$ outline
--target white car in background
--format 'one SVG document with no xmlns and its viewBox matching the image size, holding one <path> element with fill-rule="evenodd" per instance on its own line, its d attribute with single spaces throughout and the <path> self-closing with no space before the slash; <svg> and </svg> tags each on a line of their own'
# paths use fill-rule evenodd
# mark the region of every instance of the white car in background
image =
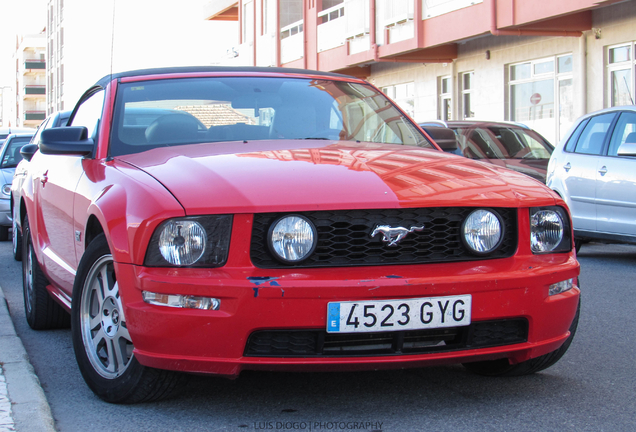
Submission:
<svg viewBox="0 0 636 432">
<path fill-rule="evenodd" d="M 623 106 L 605 109 L 581 117 L 555 149 L 549 163 L 546 183 L 566 201 L 572 214 L 575 242 L 578 250 L 582 243 L 593 240 L 608 243 L 627 243 L 636 244 L 636 106 Z"/>
</svg>

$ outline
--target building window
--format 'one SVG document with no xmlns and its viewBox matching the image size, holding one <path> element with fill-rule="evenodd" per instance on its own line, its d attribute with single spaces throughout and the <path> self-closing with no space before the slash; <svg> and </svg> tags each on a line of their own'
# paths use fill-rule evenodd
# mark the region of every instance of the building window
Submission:
<svg viewBox="0 0 636 432">
<path fill-rule="evenodd" d="M 474 86 L 474 72 L 467 72 L 460 74 L 459 78 L 461 89 L 461 111 L 463 119 L 473 118 L 475 115 L 473 110 L 472 101 L 472 93 Z"/>
<path fill-rule="evenodd" d="M 414 102 L 415 98 L 415 86 L 413 82 L 384 87 L 381 89 L 388 97 L 395 101 L 398 106 L 412 118 L 414 117 L 415 111 L 415 106 Z"/>
<path fill-rule="evenodd" d="M 574 120 L 573 88 L 572 75 L 572 54 L 557 56 L 509 65 L 509 120 L 523 123 L 541 133 L 552 143 L 557 142 L 569 128 Z"/>
<path fill-rule="evenodd" d="M 445 121 L 452 120 L 452 81 L 450 76 L 439 77 L 438 86 L 439 101 L 438 110 L 438 119 Z"/>
<path fill-rule="evenodd" d="M 608 47 L 607 60 L 608 58 L 608 98 L 609 106 L 617 106 L 634 104 L 634 69 L 636 63 L 634 57 L 634 43 Z"/>
</svg>

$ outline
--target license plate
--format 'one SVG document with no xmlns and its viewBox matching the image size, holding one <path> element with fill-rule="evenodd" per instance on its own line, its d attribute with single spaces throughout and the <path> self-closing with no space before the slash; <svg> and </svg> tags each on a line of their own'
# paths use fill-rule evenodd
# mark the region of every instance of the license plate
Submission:
<svg viewBox="0 0 636 432">
<path fill-rule="evenodd" d="M 471 324 L 471 295 L 436 297 L 410 299 L 352 302 L 336 302 L 328 303 L 327 324 L 327 332 L 334 333 L 374 332 L 465 326 Z"/>
</svg>

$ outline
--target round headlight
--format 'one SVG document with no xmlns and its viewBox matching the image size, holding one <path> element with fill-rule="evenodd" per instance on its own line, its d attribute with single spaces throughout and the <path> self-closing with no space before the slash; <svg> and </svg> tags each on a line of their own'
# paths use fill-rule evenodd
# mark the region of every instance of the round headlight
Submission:
<svg viewBox="0 0 636 432">
<path fill-rule="evenodd" d="M 499 245 L 503 237 L 502 223 L 497 215 L 489 210 L 480 209 L 472 212 L 466 219 L 463 224 L 462 229 L 463 238 L 466 245 L 473 253 L 480 254 L 486 254 L 495 250 Z"/>
<path fill-rule="evenodd" d="M 207 234 L 205 230 L 201 224 L 195 221 L 185 220 L 178 220 L 166 223 L 160 235 L 158 244 L 160 252 L 164 259 L 171 264 L 185 266 L 194 264 L 202 257 L 205 250 Z"/>
<path fill-rule="evenodd" d="M 549 252 L 555 249 L 562 241 L 564 233 L 564 224 L 560 216 L 557 212 L 550 210 L 539 210 L 531 216 L 531 248 L 533 252 Z"/>
<path fill-rule="evenodd" d="M 293 263 L 300 262 L 309 256 L 315 248 L 317 239 L 317 234 L 313 225 L 309 220 L 302 216 L 296 215 L 291 215 L 280 218 L 272 225 L 269 235 L 269 243 L 270 249 L 276 258 L 284 262 Z"/>
</svg>

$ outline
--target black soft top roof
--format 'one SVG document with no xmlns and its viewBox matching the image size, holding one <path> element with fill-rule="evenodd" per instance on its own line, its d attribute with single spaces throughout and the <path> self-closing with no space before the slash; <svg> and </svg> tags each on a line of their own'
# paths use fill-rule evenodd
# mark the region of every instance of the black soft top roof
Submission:
<svg viewBox="0 0 636 432">
<path fill-rule="evenodd" d="M 134 70 L 115 73 L 105 76 L 96 83 L 97 86 L 105 87 L 112 79 L 116 79 L 128 77 L 151 75 L 198 73 L 231 72 L 264 73 L 277 73 L 307 75 L 317 75 L 327 77 L 357 79 L 351 76 L 335 73 L 301 69 L 274 67 L 242 67 L 220 66 L 190 66 L 186 67 L 157 68 Z"/>
</svg>

